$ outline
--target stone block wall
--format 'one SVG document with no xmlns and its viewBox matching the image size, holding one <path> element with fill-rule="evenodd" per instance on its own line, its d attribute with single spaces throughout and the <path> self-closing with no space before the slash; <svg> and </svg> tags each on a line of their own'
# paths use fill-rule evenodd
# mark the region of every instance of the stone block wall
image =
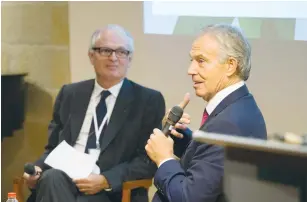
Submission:
<svg viewBox="0 0 307 202">
<path fill-rule="evenodd" d="M 12 177 L 23 174 L 23 166 L 25 162 L 36 160 L 43 151 L 43 147 L 47 140 L 47 127 L 51 117 L 54 100 L 61 86 L 66 83 L 70 83 L 69 51 L 68 2 L 5 2 L 1 1 L 1 27 L 2 31 L 1 44 L 1 74 L 26 72 L 29 74 L 25 78 L 27 87 L 26 110 L 26 119 L 22 130 L 15 131 L 13 137 L 5 138 L 2 143 L 2 154 L 1 158 L 2 164 L 1 173 L 2 197 L 1 201 L 5 201 L 7 192 L 12 191 Z"/>
</svg>

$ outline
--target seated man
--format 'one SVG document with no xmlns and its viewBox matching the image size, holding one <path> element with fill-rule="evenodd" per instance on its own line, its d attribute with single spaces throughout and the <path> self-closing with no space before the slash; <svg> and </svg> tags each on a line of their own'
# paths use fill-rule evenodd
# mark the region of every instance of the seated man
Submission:
<svg viewBox="0 0 307 202">
<path fill-rule="evenodd" d="M 96 78 L 63 86 L 58 95 L 54 107 L 53 118 L 49 126 L 49 140 L 45 148 L 45 152 L 35 164 L 36 171 L 42 171 L 42 175 L 31 176 L 24 172 L 24 177 L 28 185 L 34 192 L 28 201 L 45 202 L 72 202 L 79 201 L 102 202 L 120 202 L 123 181 L 152 178 L 157 166 L 147 157 L 144 147 L 149 136 L 155 127 L 161 128 L 161 121 L 165 113 L 165 104 L 163 96 L 160 92 L 144 87 L 127 79 L 126 74 L 132 60 L 133 48 L 133 39 L 124 29 L 116 25 L 110 25 L 105 28 L 97 31 L 92 35 L 88 56 L 96 74 Z M 48 167 L 44 162 L 45 158 L 64 140 L 78 151 L 88 153 L 94 148 L 100 152 L 97 162 L 101 174 L 92 174 L 84 179 L 72 179 L 62 171 Z M 148 192 L 141 188 L 132 191 L 132 200 L 142 202 L 148 201 Z M 97 120 L 97 125 L 93 123 Z"/>
<path fill-rule="evenodd" d="M 245 82 L 249 77 L 251 66 L 251 48 L 248 42 L 239 29 L 230 25 L 212 25 L 205 28 L 203 32 L 194 42 L 190 51 L 191 63 L 187 73 L 191 75 L 196 95 L 208 102 L 204 111 L 202 120 L 200 130 L 208 132 L 250 137 L 263 139 L 267 138 L 266 125 L 262 114 L 256 103 L 254 98 L 249 92 Z M 222 191 L 224 168 L 224 155 L 222 147 L 214 145 L 204 144 L 191 140 L 191 130 L 189 135 L 185 134 L 183 139 L 180 139 L 181 136 L 174 130 L 171 132 L 177 137 L 171 138 L 167 138 L 159 129 L 155 129 L 149 140 L 145 148 L 148 154 L 158 167 L 157 171 L 154 178 L 154 183 L 158 190 L 152 202 L 207 202 L 224 201 Z M 189 97 L 186 97 L 180 106 L 183 108 L 189 103 Z M 185 123 L 189 123 L 189 117 L 183 117 L 180 122 Z M 173 158 L 174 153 L 181 158 L 179 162 Z M 177 128 L 187 129 L 178 123 Z"/>
</svg>

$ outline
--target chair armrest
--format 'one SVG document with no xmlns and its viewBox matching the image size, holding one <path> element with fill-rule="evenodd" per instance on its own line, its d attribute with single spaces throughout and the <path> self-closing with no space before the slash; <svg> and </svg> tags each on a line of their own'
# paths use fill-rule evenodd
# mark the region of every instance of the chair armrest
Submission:
<svg viewBox="0 0 307 202">
<path fill-rule="evenodd" d="M 152 184 L 152 179 L 144 179 L 142 180 L 128 181 L 123 183 L 122 201 L 123 202 L 130 202 L 131 194 L 131 190 L 136 188 L 143 187 L 147 189 L 147 191 Z"/>
<path fill-rule="evenodd" d="M 17 200 L 20 202 L 24 202 L 24 196 L 23 191 L 24 179 L 21 177 L 15 177 L 13 180 L 13 192 L 17 193 L 16 194 Z"/>
<path fill-rule="evenodd" d="M 142 179 L 144 180 L 140 180 L 130 181 L 124 182 L 123 187 L 124 191 L 126 189 L 128 189 L 126 190 L 131 189 L 129 190 L 141 187 L 143 187 L 147 189 L 152 185 L 152 179 Z"/>
</svg>

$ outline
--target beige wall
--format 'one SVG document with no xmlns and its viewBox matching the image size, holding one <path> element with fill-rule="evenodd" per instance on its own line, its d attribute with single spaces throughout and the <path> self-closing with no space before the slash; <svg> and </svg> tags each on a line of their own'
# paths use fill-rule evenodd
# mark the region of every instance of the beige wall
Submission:
<svg viewBox="0 0 307 202">
<path fill-rule="evenodd" d="M 26 77 L 27 87 L 26 120 L 24 125 L 24 129 L 15 132 L 13 137 L 5 138 L 1 145 L 2 152 L 1 159 L 2 163 L 1 172 L 1 188 L 2 196 L 1 201 L 5 201 L 8 192 L 12 190 L 12 177 L 23 174 L 23 166 L 25 162 L 36 160 L 43 151 L 43 146 L 47 140 L 47 125 L 51 117 L 53 101 L 61 85 L 70 82 L 69 55 L 68 2 L 1 2 L 1 26 L 2 31 L 1 46 L 1 74 L 27 72 L 30 74 Z"/>
<path fill-rule="evenodd" d="M 147 35 L 143 34 L 143 17 L 142 2 L 69 2 L 70 43 L 70 64 L 72 81 L 77 81 L 93 77 L 94 74 L 87 57 L 87 50 L 90 36 L 95 29 L 104 26 L 109 23 L 117 23 L 127 28 L 135 38 L 136 51 L 132 67 L 129 71 L 129 78 L 145 85 L 162 91 L 167 103 L 168 108 L 178 103 L 186 92 L 192 92 L 192 101 L 186 110 L 192 115 L 192 128 L 198 128 L 204 106 L 204 102 L 194 96 L 190 78 L 186 74 L 189 63 L 188 53 L 194 36 L 177 36 Z M 247 85 L 255 97 L 264 114 L 269 132 L 284 131 L 307 132 L 307 110 L 306 106 L 307 94 L 306 86 L 307 64 L 306 58 L 307 42 L 250 40 L 253 48 L 251 77 Z M 298 194 L 296 189 L 279 185 L 256 181 L 256 168 L 252 166 L 227 162 L 226 183 L 226 189 L 231 201 L 267 202 L 278 201 L 283 202 L 298 201 Z"/>
</svg>

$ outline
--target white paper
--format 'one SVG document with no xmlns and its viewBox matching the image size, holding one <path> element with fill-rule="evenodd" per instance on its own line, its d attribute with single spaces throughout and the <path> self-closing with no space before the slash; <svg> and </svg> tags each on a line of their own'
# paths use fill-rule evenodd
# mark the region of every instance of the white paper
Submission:
<svg viewBox="0 0 307 202">
<path fill-rule="evenodd" d="M 98 160 L 100 153 L 100 149 L 89 149 L 89 155 L 93 156 L 96 160 Z M 93 169 L 92 173 L 96 174 L 100 174 L 100 168 L 96 165 L 98 164 L 95 164 Z"/>
<path fill-rule="evenodd" d="M 61 170 L 67 174 L 67 175 L 73 179 L 87 178 L 92 172 L 95 167 L 97 159 L 93 156 L 76 150 L 72 147 L 64 140 L 49 154 L 45 161 L 45 163 L 53 168 Z"/>
</svg>

